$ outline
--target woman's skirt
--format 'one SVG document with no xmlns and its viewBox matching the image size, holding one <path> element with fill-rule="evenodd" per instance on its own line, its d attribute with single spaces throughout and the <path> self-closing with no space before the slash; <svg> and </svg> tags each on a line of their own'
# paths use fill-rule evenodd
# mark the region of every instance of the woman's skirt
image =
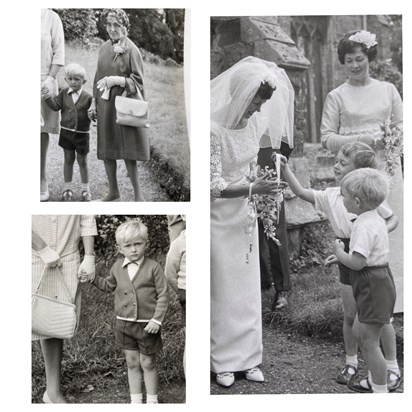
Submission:
<svg viewBox="0 0 412 412">
<path fill-rule="evenodd" d="M 219 199 L 211 203 L 211 371 L 216 373 L 242 371 L 260 365 L 262 361 L 262 334 L 261 299 L 257 224 L 252 236 L 253 249 L 249 254 L 249 236 L 245 233 L 244 226 L 247 214 L 247 201 L 241 197 L 234 199 Z M 247 253 L 249 263 L 245 262 Z"/>
</svg>

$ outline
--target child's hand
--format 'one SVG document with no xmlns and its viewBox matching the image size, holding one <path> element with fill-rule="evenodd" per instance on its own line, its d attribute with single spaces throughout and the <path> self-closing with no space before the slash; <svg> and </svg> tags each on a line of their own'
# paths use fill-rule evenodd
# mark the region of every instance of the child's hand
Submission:
<svg viewBox="0 0 412 412">
<path fill-rule="evenodd" d="M 44 100 L 45 99 L 49 97 L 51 97 L 51 95 L 50 91 L 46 85 L 44 83 L 41 88 L 41 96 Z"/>
<path fill-rule="evenodd" d="M 280 165 L 281 167 L 285 167 L 288 163 L 288 159 L 285 156 L 281 155 L 279 156 L 281 164 Z M 276 164 L 276 160 L 278 157 L 276 152 L 273 152 L 271 156 L 271 160 L 272 160 L 274 164 Z"/>
<path fill-rule="evenodd" d="M 88 118 L 93 121 L 95 122 L 97 118 L 97 113 L 96 109 L 94 109 L 90 108 L 87 112 Z"/>
<path fill-rule="evenodd" d="M 90 120 L 95 121 L 96 121 L 97 115 L 97 109 L 95 99 L 93 98 L 90 108 L 88 109 L 87 114 Z"/>
<path fill-rule="evenodd" d="M 325 259 L 325 266 L 329 267 L 330 266 L 333 264 L 338 264 L 339 262 L 339 261 L 335 254 L 331 255 Z"/>
<path fill-rule="evenodd" d="M 144 331 L 151 334 L 155 334 L 158 333 L 159 329 L 160 329 L 160 325 L 152 321 L 149 321 L 145 328 L 144 327 Z"/>
<path fill-rule="evenodd" d="M 334 249 L 334 253 L 336 256 L 339 252 L 337 251 L 341 250 L 344 251 L 345 245 L 344 247 L 344 243 L 339 239 L 337 239 L 335 240 Z"/>
</svg>

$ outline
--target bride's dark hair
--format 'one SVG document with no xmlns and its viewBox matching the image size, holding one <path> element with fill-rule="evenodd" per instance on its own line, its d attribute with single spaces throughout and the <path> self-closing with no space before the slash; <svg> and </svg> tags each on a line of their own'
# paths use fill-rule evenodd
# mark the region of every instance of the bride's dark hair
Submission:
<svg viewBox="0 0 412 412">
<path fill-rule="evenodd" d="M 262 82 L 256 94 L 257 95 L 263 99 L 265 99 L 267 100 L 271 98 L 273 93 L 276 89 L 276 87 L 273 88 L 273 87 L 269 85 L 270 84 L 266 82 Z"/>
<path fill-rule="evenodd" d="M 346 54 L 355 52 L 359 48 L 368 58 L 369 63 L 370 62 L 376 59 L 377 53 L 377 45 L 372 46 L 368 48 L 365 44 L 354 41 L 349 39 L 350 36 L 354 35 L 360 31 L 358 30 L 354 30 L 345 34 L 345 35 L 339 42 L 337 51 L 339 62 L 344 65 L 345 61 L 345 56 Z"/>
</svg>

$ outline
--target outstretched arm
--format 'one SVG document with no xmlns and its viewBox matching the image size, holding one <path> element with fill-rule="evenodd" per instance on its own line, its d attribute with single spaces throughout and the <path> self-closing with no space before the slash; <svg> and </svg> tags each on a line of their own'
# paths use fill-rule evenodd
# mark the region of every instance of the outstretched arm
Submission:
<svg viewBox="0 0 412 412">
<path fill-rule="evenodd" d="M 287 162 L 287 158 L 285 156 L 281 156 L 281 165 L 284 179 L 286 180 L 290 187 L 293 193 L 300 198 L 313 204 L 315 203 L 315 197 L 312 189 L 307 189 L 303 187 L 291 170 Z"/>
</svg>

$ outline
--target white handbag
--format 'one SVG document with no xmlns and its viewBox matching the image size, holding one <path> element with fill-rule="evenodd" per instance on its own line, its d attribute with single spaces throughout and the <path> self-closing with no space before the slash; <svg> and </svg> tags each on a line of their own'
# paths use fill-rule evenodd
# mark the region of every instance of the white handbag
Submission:
<svg viewBox="0 0 412 412">
<path fill-rule="evenodd" d="M 35 292 L 32 295 L 32 332 L 39 335 L 62 339 L 67 339 L 73 337 L 76 329 L 77 316 L 76 315 L 76 307 L 61 273 L 58 267 L 51 269 L 44 268 L 43 272 Z M 52 297 L 43 295 L 38 293 L 42 281 L 45 274 L 46 270 L 50 271 L 55 270 L 58 272 L 53 275 L 60 275 L 66 290 L 67 297 L 67 301 L 59 300 Z"/>
<path fill-rule="evenodd" d="M 149 116 L 149 111 L 148 102 L 144 101 L 139 89 L 137 89 L 137 93 L 138 99 L 134 98 L 126 97 L 126 91 L 120 96 L 116 96 L 115 98 L 116 120 L 117 124 L 134 127 L 142 127 L 146 128 L 150 127 Z"/>
</svg>

